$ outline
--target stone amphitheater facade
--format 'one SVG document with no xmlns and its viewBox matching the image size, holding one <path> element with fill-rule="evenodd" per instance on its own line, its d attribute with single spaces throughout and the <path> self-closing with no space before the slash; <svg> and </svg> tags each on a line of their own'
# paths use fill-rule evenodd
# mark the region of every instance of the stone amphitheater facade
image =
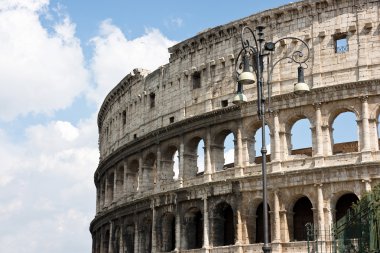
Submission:
<svg viewBox="0 0 380 253">
<path fill-rule="evenodd" d="M 336 220 L 344 215 L 349 205 L 380 182 L 380 155 L 378 129 L 378 120 L 380 112 L 380 2 L 376 0 L 305 0 L 269 10 L 204 31 L 169 48 L 170 56 L 169 63 L 152 72 L 137 68 L 117 84 L 104 100 L 98 115 L 100 162 L 93 178 L 97 189 L 96 215 L 90 226 L 94 253 L 197 252 L 262 252 L 262 189 L 260 157 L 255 157 L 254 138 L 256 132 L 261 126 L 257 113 L 255 84 L 244 86 L 249 103 L 238 106 L 231 103 L 236 90 L 235 61 L 241 48 L 240 31 L 244 25 L 254 28 L 258 25 L 266 26 L 266 40 L 271 41 L 286 36 L 300 37 L 312 48 L 304 79 L 311 87 L 311 92 L 300 96 L 291 94 L 298 67 L 286 62 L 279 64 L 273 72 L 271 110 L 265 118 L 270 131 L 271 153 L 268 157 L 268 201 L 270 213 L 270 240 L 274 252 L 308 252 L 304 225 L 310 221 L 319 232 L 317 236 L 326 241 Z M 337 116 L 345 112 L 353 112 L 356 118 L 358 138 L 356 142 L 334 143 L 332 126 Z M 311 147 L 298 150 L 292 150 L 291 129 L 299 119 L 307 119 L 310 123 Z M 231 132 L 234 137 L 234 163 L 226 165 L 224 155 L 224 141 Z M 299 49 L 302 45 L 294 41 L 285 41 L 276 49 L 275 56 Z M 204 154 L 197 154 L 200 141 L 204 143 Z M 204 156 L 204 164 L 199 165 L 199 156 Z"/>
</svg>

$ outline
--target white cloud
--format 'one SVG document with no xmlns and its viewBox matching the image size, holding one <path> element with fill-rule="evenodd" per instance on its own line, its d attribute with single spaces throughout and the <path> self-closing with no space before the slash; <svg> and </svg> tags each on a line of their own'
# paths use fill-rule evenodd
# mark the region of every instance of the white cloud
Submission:
<svg viewBox="0 0 380 253">
<path fill-rule="evenodd" d="M 127 74 L 136 68 L 142 68 L 153 71 L 161 65 L 168 63 L 169 58 L 168 47 L 172 46 L 175 42 L 168 39 L 164 36 L 156 29 L 146 29 L 145 34 L 132 40 L 128 40 L 119 28 L 112 24 L 111 20 L 105 20 L 100 27 L 99 36 L 95 37 L 91 40 L 94 47 L 94 54 L 91 63 L 91 68 L 97 86 L 89 95 L 91 100 L 101 103 L 110 90 Z"/>
<path fill-rule="evenodd" d="M 96 119 L 95 114 L 92 117 L 75 125 L 69 122 L 57 121 L 30 127 L 26 130 L 26 139 L 16 145 L 7 138 L 4 131 L 0 130 L 0 160 L 5 161 L 0 168 L 0 175 L 10 180 L 4 180 L 0 185 L 0 192 L 7 193 L 1 195 L 0 216 L 2 227 L 8 229 L 0 229 L 0 252 L 21 253 L 52 252 L 60 253 L 69 252 L 84 252 L 91 249 L 91 241 L 88 226 L 95 213 L 95 188 L 93 182 L 93 174 L 98 162 Z"/>
<path fill-rule="evenodd" d="M 75 36 L 75 26 L 67 16 L 53 25 L 51 33 L 42 25 L 40 19 L 41 13 L 45 12 L 49 0 L 5 0 L 0 3 L 0 39 L 1 43 L 0 52 L 0 120 L 10 121 L 21 115 L 25 115 L 29 113 L 36 113 L 51 114 L 56 110 L 68 107 L 79 94 L 84 91 L 88 84 L 88 72 L 84 66 L 84 59 L 79 41 Z"/>
</svg>

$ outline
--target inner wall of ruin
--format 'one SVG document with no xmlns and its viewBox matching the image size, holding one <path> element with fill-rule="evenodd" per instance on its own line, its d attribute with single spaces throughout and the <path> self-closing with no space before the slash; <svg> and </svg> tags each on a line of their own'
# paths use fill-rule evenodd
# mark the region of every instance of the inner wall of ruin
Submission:
<svg viewBox="0 0 380 253">
<path fill-rule="evenodd" d="M 360 197 L 380 182 L 380 158 L 378 128 L 380 109 L 380 13 L 378 0 L 341 0 L 315 1 L 307 0 L 259 13 L 224 25 L 209 29 L 171 47 L 169 63 L 152 72 L 137 68 L 120 81 L 104 100 L 98 115 L 100 161 L 94 177 L 97 192 L 96 215 L 90 226 L 94 253 L 151 252 L 261 252 L 262 232 L 262 207 L 261 158 L 256 155 L 255 134 L 262 125 L 257 116 L 256 85 L 245 85 L 244 90 L 249 102 L 240 106 L 232 105 L 232 99 L 236 91 L 235 61 L 241 48 L 240 33 L 244 25 L 253 29 L 259 25 L 265 25 L 265 39 L 272 42 L 284 37 L 299 37 L 310 46 L 310 55 L 305 72 L 305 81 L 312 88 L 309 94 L 295 96 L 292 92 L 297 76 L 297 65 L 283 61 L 274 68 L 271 84 L 272 92 L 270 112 L 266 115 L 266 123 L 270 132 L 270 153 L 267 158 L 270 236 L 274 252 L 308 252 L 304 224 L 311 223 L 320 231 L 318 238 L 327 242 L 336 221 L 347 210 L 343 207 Z M 351 112 L 356 116 L 357 142 L 335 143 L 333 124 L 336 118 L 344 112 Z M 309 120 L 311 133 L 305 133 L 306 138 L 311 138 L 311 147 L 295 150 L 292 146 L 291 128 L 301 119 Z M 274 59 L 305 48 L 302 44 L 291 38 L 277 44 Z M 224 141 L 231 132 L 234 138 L 234 163 L 225 164 Z M 198 144 L 204 142 L 203 154 L 198 153 Z M 204 164 L 198 166 L 199 155 L 204 156 Z"/>
</svg>

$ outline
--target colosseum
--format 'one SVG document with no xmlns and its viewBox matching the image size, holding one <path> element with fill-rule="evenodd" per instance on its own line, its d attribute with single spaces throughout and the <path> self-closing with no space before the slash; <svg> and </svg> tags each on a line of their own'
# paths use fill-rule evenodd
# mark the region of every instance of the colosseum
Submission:
<svg viewBox="0 0 380 253">
<path fill-rule="evenodd" d="M 235 106 L 232 101 L 237 89 L 236 60 L 242 47 L 240 36 L 243 25 L 254 29 L 259 25 L 265 26 L 265 39 L 272 42 L 284 37 L 297 37 L 306 42 L 310 49 L 310 55 L 305 72 L 305 81 L 310 87 L 310 93 L 295 95 L 292 91 L 296 80 L 297 66 L 286 61 L 279 63 L 273 71 L 271 81 L 271 104 L 265 119 L 269 134 L 267 161 L 267 180 L 270 244 L 274 253 L 324 252 L 317 250 L 331 244 L 334 226 L 346 213 L 351 204 L 380 183 L 380 155 L 378 129 L 380 109 L 380 0 L 304 0 L 259 13 L 202 32 L 169 48 L 170 62 L 151 72 L 136 68 L 116 85 L 104 100 L 98 115 L 100 161 L 94 175 L 97 192 L 95 217 L 90 226 L 93 243 L 92 253 L 203 252 L 221 253 L 234 252 L 262 252 L 263 240 L 263 211 L 262 158 L 258 151 L 262 126 L 257 114 L 257 97 L 256 84 L 243 85 L 248 102 Z M 354 141 L 340 142 L 336 140 L 335 121 L 343 114 L 353 115 L 353 120 L 345 123 L 356 129 Z M 273 57 L 298 50 L 303 46 L 296 40 L 285 40 L 276 46 Z M 296 135 L 310 146 L 297 149 L 294 144 Z M 305 131 L 292 131 L 299 121 L 308 122 Z M 307 225 L 313 226 L 313 238 L 308 238 Z"/>
</svg>

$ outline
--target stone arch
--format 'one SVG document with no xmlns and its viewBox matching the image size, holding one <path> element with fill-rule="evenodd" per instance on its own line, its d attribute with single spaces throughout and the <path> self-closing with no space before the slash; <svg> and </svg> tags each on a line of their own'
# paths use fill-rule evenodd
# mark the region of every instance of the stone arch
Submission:
<svg viewBox="0 0 380 253">
<path fill-rule="evenodd" d="M 114 198 L 114 179 L 115 175 L 114 170 L 107 175 L 106 181 L 107 179 L 106 188 L 106 201 L 107 205 L 109 205 L 113 202 Z"/>
<path fill-rule="evenodd" d="M 125 226 L 124 237 L 124 249 L 126 252 L 127 253 L 134 253 L 135 249 L 135 240 L 134 242 L 135 236 L 135 224 L 133 223 L 131 223 Z"/>
<path fill-rule="evenodd" d="M 235 223 L 234 212 L 230 204 L 224 201 L 222 201 L 215 206 L 212 213 L 212 230 L 213 242 L 213 246 L 218 246 L 235 245 Z"/>
<path fill-rule="evenodd" d="M 107 253 L 109 252 L 110 235 L 110 233 L 109 229 L 107 229 L 104 234 L 104 238 L 102 248 L 103 248 L 102 252 Z"/>
<path fill-rule="evenodd" d="M 307 236 L 306 229 L 305 225 L 309 223 L 313 224 L 314 223 L 313 212 L 313 206 L 309 198 L 305 196 L 302 196 L 298 198 L 298 199 L 294 204 L 292 210 L 292 218 L 293 216 L 292 222 L 293 230 L 292 228 L 293 236 L 293 240 L 296 241 L 305 241 L 307 240 Z"/>
<path fill-rule="evenodd" d="M 157 177 L 157 157 L 155 153 L 149 151 L 143 159 L 142 173 L 140 174 L 142 175 L 141 180 L 141 184 L 139 181 L 139 186 L 140 190 L 149 190 L 153 189 L 156 183 Z"/>
<path fill-rule="evenodd" d="M 232 134 L 235 140 L 236 136 L 235 133 L 231 130 L 226 128 L 217 132 L 214 137 L 214 141 L 212 147 L 212 157 L 214 169 L 214 171 L 220 171 L 228 167 L 234 167 L 234 163 L 230 164 L 225 164 L 226 157 L 225 156 L 225 149 L 226 149 L 225 145 L 225 141 L 228 135 Z M 236 148 L 234 143 L 233 146 L 234 144 L 233 150 L 237 149 Z"/>
<path fill-rule="evenodd" d="M 160 247 L 162 252 L 170 252 L 174 250 L 176 246 L 176 230 L 175 215 L 171 212 L 167 212 L 161 216 L 160 223 L 160 227 L 161 243 Z"/>
<path fill-rule="evenodd" d="M 138 179 L 140 167 L 139 160 L 137 159 L 131 159 L 128 163 L 126 173 L 126 191 L 128 195 L 135 193 L 139 187 L 139 179 Z"/>
<path fill-rule="evenodd" d="M 193 249 L 202 248 L 203 244 L 203 218 L 202 213 L 200 209 L 196 207 L 191 207 L 193 208 L 188 209 L 184 215 L 184 220 L 183 224 L 184 224 L 183 238 L 182 242 L 183 242 L 184 249 Z"/>
<path fill-rule="evenodd" d="M 139 252 L 146 253 L 150 253 L 152 250 L 152 242 L 151 238 L 152 232 L 152 222 L 151 218 L 147 217 L 143 217 L 139 225 Z"/>
<path fill-rule="evenodd" d="M 360 113 L 353 107 L 350 108 L 346 107 L 341 107 L 331 112 L 331 113 L 328 118 L 329 133 L 331 145 L 332 154 L 346 153 L 351 152 L 355 152 L 359 151 L 360 142 L 359 133 L 359 129 L 357 124 L 355 121 L 356 132 L 355 136 L 357 137 L 355 141 L 351 141 L 337 142 L 334 137 L 334 132 L 340 132 L 345 133 L 347 131 L 334 131 L 334 124 L 334 123 L 338 122 L 336 121 L 338 117 L 344 116 L 343 114 L 347 115 L 347 113 L 352 113 L 355 115 L 355 119 L 357 122 L 360 118 Z M 344 127 L 353 127 L 347 123 Z M 340 129 L 335 129 L 335 130 L 339 130 Z M 355 123 L 350 123 L 353 124 Z"/>
<path fill-rule="evenodd" d="M 262 196 L 257 192 L 253 197 L 250 193 L 244 200 L 243 204 L 246 208 L 245 220 L 246 224 L 247 233 L 248 241 L 251 245 L 252 244 L 256 242 L 256 219 L 257 215 L 256 214 L 258 206 L 262 203 Z"/>
<path fill-rule="evenodd" d="M 346 215 L 348 211 L 352 206 L 352 205 L 358 201 L 359 201 L 359 199 L 356 194 L 355 194 L 351 192 L 349 192 L 342 194 L 337 200 L 335 206 L 335 215 L 334 219 L 335 223 L 337 222 Z"/>
<path fill-rule="evenodd" d="M 172 182 L 174 178 L 175 175 L 178 175 L 178 165 L 177 163 L 175 168 L 175 163 L 176 159 L 178 162 L 178 147 L 174 145 L 168 145 L 162 150 L 161 157 L 161 165 L 159 173 L 159 178 L 158 180 L 163 183 Z M 177 155 L 177 157 L 174 156 Z"/>
<path fill-rule="evenodd" d="M 255 241 L 256 243 L 260 243 L 264 242 L 264 211 L 263 213 L 264 206 L 262 201 L 256 208 L 256 237 Z M 271 240 L 271 231 L 272 231 L 271 227 L 272 227 L 271 223 L 270 208 L 268 203 L 268 238 L 270 242 Z"/>
<path fill-rule="evenodd" d="M 255 129 L 252 136 L 250 149 L 249 158 L 250 162 L 253 162 L 257 164 L 261 164 L 262 162 L 262 156 L 261 152 L 262 144 L 262 127 L 261 123 L 256 125 Z M 271 158 L 272 140 L 271 135 L 272 131 L 271 126 L 266 121 L 265 126 L 265 144 L 267 151 L 266 160 L 267 162 L 271 162 Z"/>
<path fill-rule="evenodd" d="M 120 163 L 117 167 L 115 171 L 116 182 L 116 186 L 115 188 L 116 190 L 115 195 L 118 197 L 122 195 L 123 194 L 124 180 L 124 164 L 122 163 Z"/>
<path fill-rule="evenodd" d="M 301 155 L 312 156 L 313 152 L 313 141 L 315 137 L 311 131 L 311 129 L 313 122 L 309 115 L 305 114 L 299 114 L 292 117 L 286 122 L 285 126 L 285 130 L 287 141 L 286 140 L 288 150 L 288 154 L 295 156 Z M 304 140 L 306 139 L 310 141 L 306 145 L 302 145 L 299 143 L 294 143 L 300 139 Z M 293 130 L 299 130 L 295 132 Z M 301 133 L 298 131 L 301 130 Z M 309 136 L 308 134 L 309 131 Z"/>
<path fill-rule="evenodd" d="M 184 175 L 185 178 L 190 178 L 196 176 L 199 171 L 198 162 L 198 160 L 200 156 L 204 157 L 204 153 L 200 154 L 199 153 L 198 147 L 201 141 L 203 141 L 203 138 L 197 135 L 195 135 L 188 139 L 185 144 L 184 164 L 185 168 Z M 203 166 L 204 168 L 204 163 Z"/>
</svg>

